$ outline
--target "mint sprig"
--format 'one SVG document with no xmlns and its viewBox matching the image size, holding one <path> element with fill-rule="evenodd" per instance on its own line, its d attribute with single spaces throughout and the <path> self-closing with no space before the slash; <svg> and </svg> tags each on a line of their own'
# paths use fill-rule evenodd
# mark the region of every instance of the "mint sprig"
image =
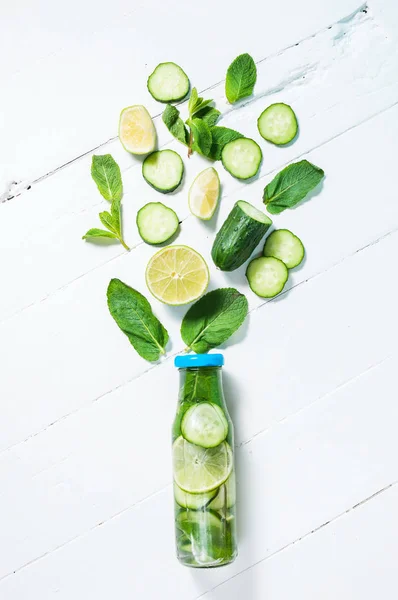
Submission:
<svg viewBox="0 0 398 600">
<path fill-rule="evenodd" d="M 91 171 L 92 177 L 103 197 L 112 203 L 110 212 L 106 211 L 99 213 L 99 217 L 106 230 L 95 228 L 88 230 L 82 239 L 93 241 L 97 238 L 103 238 L 114 239 L 120 242 L 126 250 L 130 250 L 123 238 L 122 231 L 121 208 L 121 203 L 123 192 L 123 188 L 120 169 L 118 165 L 110 154 L 99 156 L 93 156 Z"/>
</svg>

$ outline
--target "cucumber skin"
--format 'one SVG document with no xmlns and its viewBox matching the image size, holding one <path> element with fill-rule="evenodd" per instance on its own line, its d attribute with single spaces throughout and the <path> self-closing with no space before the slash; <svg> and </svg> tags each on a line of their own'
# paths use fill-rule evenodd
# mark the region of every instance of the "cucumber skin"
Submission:
<svg viewBox="0 0 398 600">
<path fill-rule="evenodd" d="M 213 261 L 218 268 L 224 271 L 232 271 L 238 268 L 249 258 L 268 230 L 272 223 L 266 224 L 255 220 L 247 215 L 236 203 L 216 236 L 211 253 Z"/>
</svg>

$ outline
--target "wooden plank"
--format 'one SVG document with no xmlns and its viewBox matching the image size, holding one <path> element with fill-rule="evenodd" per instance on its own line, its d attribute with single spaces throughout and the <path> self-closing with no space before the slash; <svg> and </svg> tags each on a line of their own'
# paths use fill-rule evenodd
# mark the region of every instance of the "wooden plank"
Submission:
<svg viewBox="0 0 398 600">
<path fill-rule="evenodd" d="M 160 108 L 146 91 L 146 79 L 153 68 L 160 62 L 167 60 L 181 61 L 194 83 L 202 89 L 224 78 L 227 66 L 238 53 L 248 50 L 258 60 L 299 41 L 355 11 L 362 3 L 358 0 L 336 0 L 319 11 L 313 0 L 304 0 L 299 6 L 285 0 L 268 7 L 265 31 L 263 18 L 255 19 L 252 15 L 261 14 L 264 5 L 259 1 L 252 2 L 249 11 L 239 11 L 239 19 L 226 0 L 215 2 L 204 0 L 195 16 L 195 25 L 191 24 L 191 7 L 177 0 L 173 0 L 163 7 L 153 0 L 132 3 L 125 0 L 117 0 L 111 7 L 91 1 L 83 3 L 71 0 L 66 11 L 60 12 L 58 5 L 40 0 L 32 11 L 28 1 L 6 6 L 1 23 L 0 49 L 7 58 L 1 65 L 2 84 L 7 93 L 2 96 L 2 113 L 7 116 L 2 123 L 0 190 L 9 181 L 27 180 L 40 176 L 115 135 L 119 113 L 122 107 L 138 103 L 146 104 L 156 114 Z M 290 19 L 284 18 L 288 10 Z"/>
<path fill-rule="evenodd" d="M 234 564 L 223 569 L 194 573 L 178 565 L 173 555 L 173 534 L 171 486 L 134 505 L 54 552 L 50 551 L 49 538 L 44 545 L 44 557 L 0 581 L 0 593 L 9 600 L 25 597 L 30 589 L 45 599 L 56 592 L 61 600 L 73 597 L 94 596 L 100 600 L 111 597 L 158 597 L 164 589 L 178 600 L 192 600 L 255 563 L 283 549 L 398 479 L 396 426 L 398 409 L 393 390 L 398 361 L 396 355 L 321 400 L 240 447 L 237 453 L 238 505 L 240 540 L 240 556 Z M 158 439 L 156 425 L 157 411 L 153 406 L 151 423 L 141 416 L 140 428 L 150 432 L 150 439 L 139 436 L 134 451 L 126 455 L 122 443 L 118 447 L 121 464 L 102 489 L 87 489 L 91 495 L 86 511 L 96 510 L 96 503 L 126 485 L 142 489 L 143 481 L 155 481 L 155 470 L 165 473 L 169 458 L 163 450 L 156 453 L 147 446 Z M 53 490 L 53 499 L 45 510 L 40 497 L 34 520 L 43 513 L 52 527 L 42 527 L 36 522 L 32 538 L 25 526 L 25 538 L 19 541 L 18 548 L 22 556 L 31 543 L 37 543 L 41 531 L 46 537 L 61 520 L 71 525 L 79 518 L 78 507 L 82 499 L 84 483 L 73 479 L 76 472 L 89 477 L 90 466 L 82 463 L 74 467 L 65 460 L 65 468 L 57 475 L 49 470 L 42 474 Z M 111 422 L 104 422 L 103 439 L 97 447 L 96 467 L 103 485 L 109 452 L 108 438 L 113 444 L 129 430 L 125 420 L 116 417 L 118 434 L 111 433 Z M 8 543 L 1 557 L 2 571 L 11 567 L 9 550 L 17 547 L 13 526 L 7 520 L 3 534 Z M 68 491 L 69 499 L 59 518 L 54 510 L 62 490 Z M 87 427 L 84 432 L 87 446 L 93 442 Z M 23 520 L 26 505 L 14 509 Z M 29 491 L 29 502 L 35 502 L 35 495 Z M 130 412 L 131 427 L 137 421 Z M 73 502 L 71 494 L 74 487 L 77 493 Z M 13 495 L 13 506 L 18 500 L 18 494 Z M 75 460 L 82 456 L 79 448 Z M 157 458 L 158 464 L 147 462 Z"/>
<path fill-rule="evenodd" d="M 348 506 L 361 498 L 362 483 L 365 494 L 386 483 L 396 467 L 391 445 L 395 443 L 393 389 L 389 389 L 396 369 L 396 360 L 384 363 L 396 350 L 395 281 L 389 277 L 398 247 L 398 233 L 345 260 L 329 271 L 252 312 L 245 346 L 233 345 L 226 350 L 225 388 L 236 429 L 244 507 L 242 517 L 245 532 L 252 526 L 245 521 L 247 515 L 261 513 L 261 503 L 267 501 L 271 522 L 263 522 L 263 533 L 247 532 L 247 537 L 260 553 L 265 538 L 270 549 L 286 544 L 293 528 L 295 535 L 303 535 L 314 523 L 308 519 L 324 519 L 326 506 L 333 516 L 346 507 L 346 490 L 353 490 L 355 494 L 349 497 Z M 3 575 L 80 535 L 166 486 L 170 480 L 170 428 L 176 403 L 177 375 L 169 359 L 158 367 L 44 431 L 0 456 L 0 478 L 4 486 L 0 501 L 0 513 L 9 515 L 2 531 L 7 542 L 0 560 Z M 318 509 L 312 503 L 306 508 L 307 495 L 301 502 L 298 494 L 331 494 L 324 478 L 336 483 L 336 494 L 322 500 Z M 378 281 L 383 281 L 383 306 L 376 311 L 380 288 L 369 284 L 368 273 L 377 273 Z M 360 469 L 358 453 L 366 452 L 379 468 Z M 311 444 L 306 450 L 298 440 L 300 431 L 311 432 Z M 374 427 L 374 441 L 360 428 L 361 419 Z M 285 493 L 296 508 L 279 505 Z M 349 475 L 340 475 L 338 464 L 345 462 Z M 271 474 L 266 470 L 274 452 L 275 459 Z M 277 492 L 273 501 L 268 495 L 270 484 Z M 377 392 L 377 414 L 372 416 L 376 388 Z M 293 485 L 298 487 L 294 497 L 289 497 Z M 279 472 L 288 474 L 288 479 L 279 480 Z M 384 466 L 380 457 L 389 449 Z M 356 381 L 357 376 L 369 369 L 373 369 Z M 81 373 L 74 372 L 73 386 Z M 285 527 L 280 520 L 286 509 Z M 349 480 L 356 467 L 355 482 Z M 37 403 L 30 399 L 31 412 Z M 384 441 L 377 451 L 381 433 Z M 299 464 L 293 465 L 293 451 Z M 256 484 L 264 491 L 257 495 Z M 371 367 L 383 362 L 381 369 Z M 317 307 L 328 307 L 326 313 Z M 320 479 L 320 468 L 326 469 Z M 325 441 L 330 433 L 332 441 Z"/>
<path fill-rule="evenodd" d="M 243 597 L 258 598 L 265 595 L 273 600 L 287 600 L 293 596 L 298 600 L 317 597 L 326 600 L 334 600 L 339 597 L 344 598 L 358 598 L 369 600 L 379 597 L 385 598 L 396 597 L 398 590 L 396 575 L 396 559 L 398 548 L 398 533 L 395 516 L 398 497 L 398 485 L 395 486 L 359 505 L 324 527 L 278 554 L 257 565 L 210 592 L 198 597 L 208 600 L 239 600 Z"/>
<path fill-rule="evenodd" d="M 223 83 L 210 91 L 222 110 L 228 111 L 221 124 L 241 130 L 248 137 L 260 138 L 256 128 L 257 117 L 268 103 L 282 100 L 294 105 L 300 120 L 300 135 L 294 144 L 286 148 L 276 148 L 263 142 L 264 160 L 260 178 L 248 185 L 234 179 L 217 163 L 223 186 L 223 206 L 230 208 L 234 199 L 242 197 L 260 203 L 264 186 L 277 169 L 398 101 L 398 83 L 395 78 L 398 66 L 397 48 L 391 44 L 369 13 L 360 13 L 343 25 L 339 24 L 288 50 L 260 64 L 256 96 L 246 105 L 232 110 L 225 104 Z M 15 281 L 8 294 L 0 296 L 0 321 L 39 301 L 88 272 L 124 254 L 120 245 L 99 248 L 82 242 L 81 237 L 87 229 L 98 224 L 98 211 L 106 209 L 107 203 L 101 199 L 89 175 L 91 156 L 87 156 L 51 177 L 0 208 L 4 229 L 0 244 L 7 256 L 2 275 Z M 125 189 L 124 208 L 125 237 L 132 247 L 141 242 L 135 223 L 136 210 L 148 202 L 159 200 L 159 194 L 149 187 L 141 176 L 141 162 L 126 154 L 117 140 L 102 148 L 101 152 L 111 152 L 123 168 Z M 186 199 L 189 186 L 199 171 L 210 164 L 196 155 L 191 161 L 185 160 L 186 170 L 185 183 L 176 194 L 160 198 L 174 207 L 182 221 L 190 216 Z M 159 143 L 182 153 L 185 149 L 180 144 L 171 141 L 166 128 L 158 119 Z M 393 113 L 379 122 L 381 127 L 395 131 L 395 119 Z M 395 143 L 390 133 L 388 142 Z M 379 135 L 378 144 L 384 141 Z"/>
</svg>

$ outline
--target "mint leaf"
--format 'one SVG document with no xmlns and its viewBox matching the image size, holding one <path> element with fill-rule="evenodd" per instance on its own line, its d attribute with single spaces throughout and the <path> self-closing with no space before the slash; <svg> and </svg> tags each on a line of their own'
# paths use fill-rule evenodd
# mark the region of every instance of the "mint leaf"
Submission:
<svg viewBox="0 0 398 600">
<path fill-rule="evenodd" d="M 279 214 L 287 208 L 292 208 L 297 204 L 313 189 L 320 183 L 324 176 L 324 171 L 306 160 L 304 160 L 291 164 L 278 173 L 275 177 L 264 189 L 263 200 L 267 206 L 267 210 L 272 214 Z"/>
<path fill-rule="evenodd" d="M 197 89 L 193 87 L 191 94 L 188 105 L 189 118 L 191 119 L 198 114 L 197 113 L 201 111 L 210 105 L 213 101 L 212 99 L 206 100 L 198 96 Z"/>
<path fill-rule="evenodd" d="M 209 152 L 207 156 L 213 160 L 220 160 L 222 151 L 225 145 L 229 142 L 244 136 L 242 134 L 232 129 L 220 126 L 215 126 L 210 129 L 212 136 L 212 144 Z"/>
<path fill-rule="evenodd" d="M 162 119 L 166 126 L 170 132 L 177 140 L 186 145 L 188 145 L 189 138 L 189 134 L 187 129 L 183 121 L 180 117 L 180 114 L 177 108 L 171 105 L 167 105 L 162 115 Z"/>
<path fill-rule="evenodd" d="M 109 311 L 119 327 L 128 338 L 130 342 L 141 357 L 149 361 L 155 361 L 159 359 L 160 355 L 165 353 L 165 348 L 169 338 L 167 331 L 153 313 L 151 306 L 147 299 L 141 294 L 118 279 L 112 279 L 109 284 L 107 292 L 107 298 Z"/>
<path fill-rule="evenodd" d="M 212 135 L 209 127 L 204 121 L 200 119 L 195 118 L 189 121 L 189 125 L 193 136 L 193 142 L 192 149 L 198 151 L 206 157 L 210 151 L 212 142 Z"/>
<path fill-rule="evenodd" d="M 116 232 L 117 232 L 120 237 L 122 237 L 121 226 L 121 199 L 115 199 L 112 201 L 111 208 L 111 215 L 113 224 Z"/>
<path fill-rule="evenodd" d="M 204 121 L 210 128 L 214 126 L 217 122 L 221 114 L 221 112 L 213 107 L 207 106 L 197 112 L 195 116 L 200 119 Z"/>
<path fill-rule="evenodd" d="M 198 353 L 204 353 L 224 343 L 243 323 L 248 313 L 248 303 L 246 297 L 234 288 L 221 288 L 206 294 L 189 309 L 182 322 L 181 329 L 181 337 L 190 349 Z"/>
<path fill-rule="evenodd" d="M 88 230 L 86 234 L 81 238 L 89 240 L 91 238 L 110 238 L 117 239 L 117 235 L 112 232 L 96 228 L 91 228 L 93 229 Z"/>
<path fill-rule="evenodd" d="M 240 55 L 232 62 L 227 71 L 225 87 L 226 97 L 230 103 L 234 103 L 243 98 L 251 95 L 253 92 L 257 77 L 257 73 L 256 66 L 253 59 L 249 54 L 245 53 L 245 54 Z"/>
<path fill-rule="evenodd" d="M 99 191 L 106 200 L 111 201 L 116 198 L 121 199 L 123 193 L 123 189 L 120 169 L 118 165 L 110 154 L 106 154 L 92 157 L 91 175 L 98 188 Z"/>
<path fill-rule="evenodd" d="M 188 104 L 188 111 L 190 116 L 192 115 L 195 108 L 198 103 L 198 93 L 196 87 L 192 88 Z"/>
<path fill-rule="evenodd" d="M 101 221 L 101 222 L 108 230 L 112 232 L 117 236 L 119 232 L 118 231 L 115 226 L 115 224 L 112 217 L 110 213 L 106 211 L 99 213 L 99 217 Z"/>
</svg>

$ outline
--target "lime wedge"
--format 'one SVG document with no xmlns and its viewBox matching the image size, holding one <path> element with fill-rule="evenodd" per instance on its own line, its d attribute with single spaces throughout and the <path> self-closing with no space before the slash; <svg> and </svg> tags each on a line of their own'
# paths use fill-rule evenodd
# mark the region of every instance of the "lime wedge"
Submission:
<svg viewBox="0 0 398 600">
<path fill-rule="evenodd" d="M 216 447 L 206 449 L 188 442 L 181 436 L 173 443 L 173 457 L 174 479 L 178 486 L 184 491 L 195 494 L 202 494 L 213 490 L 223 484 L 229 476 L 231 472 L 233 464 L 233 458 L 232 451 L 228 443 L 224 441 Z"/>
<path fill-rule="evenodd" d="M 189 191 L 188 198 L 189 207 L 192 214 L 200 219 L 207 220 L 211 219 L 216 209 L 220 192 L 220 180 L 217 172 L 212 166 L 203 171 L 196 177 L 191 186 Z"/>
<path fill-rule="evenodd" d="M 146 269 L 146 282 L 149 290 L 157 299 L 169 305 L 180 305 L 188 303 L 197 299 L 206 291 L 209 281 L 209 273 L 207 265 L 201 255 L 191 248 L 184 246 L 173 245 L 160 249 L 150 260 Z"/>
<path fill-rule="evenodd" d="M 141 105 L 135 105 L 123 109 L 120 116 L 119 127 L 119 138 L 125 150 L 133 154 L 141 155 L 153 152 L 156 146 L 156 131 L 150 115 L 145 107 Z"/>
<path fill-rule="evenodd" d="M 181 423 L 181 430 L 184 438 L 194 444 L 207 448 L 218 446 L 226 438 L 228 431 L 228 423 L 223 411 L 218 405 L 207 402 L 196 403 L 186 411 Z"/>
</svg>

